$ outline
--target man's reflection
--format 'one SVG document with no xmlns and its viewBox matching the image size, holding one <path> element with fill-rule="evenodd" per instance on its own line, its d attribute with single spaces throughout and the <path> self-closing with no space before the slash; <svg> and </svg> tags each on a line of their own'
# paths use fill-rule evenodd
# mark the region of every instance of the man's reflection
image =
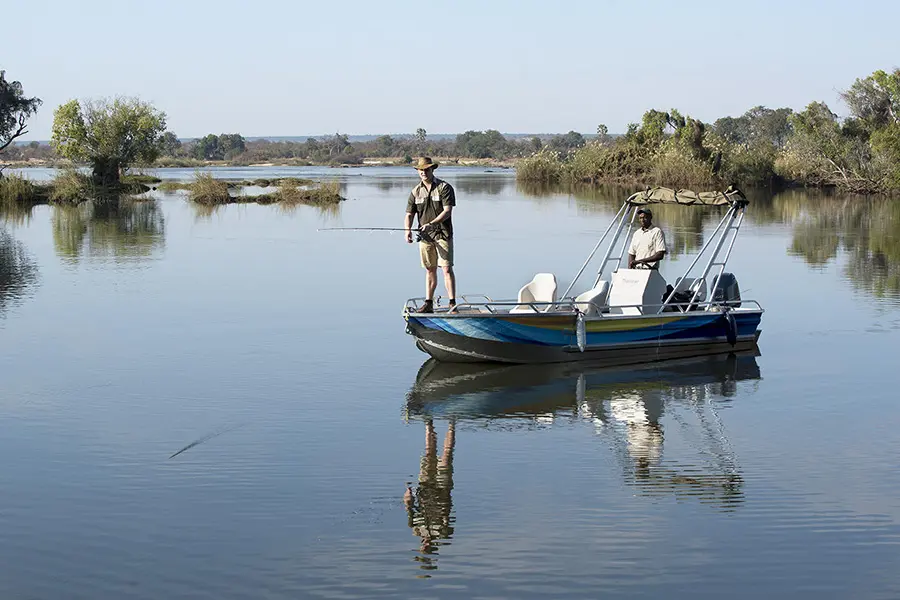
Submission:
<svg viewBox="0 0 900 600">
<path fill-rule="evenodd" d="M 421 460 L 420 470 L 417 488 L 415 492 L 408 486 L 403 498 L 408 516 L 408 524 L 414 534 L 421 538 L 420 555 L 417 559 L 423 563 L 422 569 L 436 569 L 432 555 L 436 554 L 442 540 L 450 539 L 453 534 L 453 524 L 451 495 L 453 484 L 453 452 L 455 444 L 455 421 L 451 418 L 445 436 L 441 456 L 437 457 L 437 438 L 432 419 L 428 417 L 425 421 L 425 452 Z"/>
</svg>

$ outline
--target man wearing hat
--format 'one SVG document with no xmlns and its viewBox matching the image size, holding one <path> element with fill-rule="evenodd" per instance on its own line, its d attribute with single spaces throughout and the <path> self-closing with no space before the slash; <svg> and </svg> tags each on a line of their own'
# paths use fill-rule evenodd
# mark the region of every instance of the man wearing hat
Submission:
<svg viewBox="0 0 900 600">
<path fill-rule="evenodd" d="M 433 298 L 437 285 L 437 267 L 441 267 L 444 273 L 444 280 L 451 312 L 456 308 L 455 294 L 456 288 L 455 275 L 453 269 L 453 231 L 451 218 L 452 210 L 455 205 L 455 192 L 450 184 L 434 177 L 433 172 L 439 166 L 428 157 L 420 157 L 414 165 L 420 177 L 420 183 L 413 188 L 408 199 L 404 224 L 407 243 L 413 243 L 411 228 L 414 215 L 418 216 L 420 239 L 419 245 L 421 264 L 426 270 L 426 302 L 419 312 L 434 312 Z"/>
<path fill-rule="evenodd" d="M 629 269 L 637 268 L 658 269 L 660 260 L 664 257 L 667 251 L 664 234 L 660 228 L 652 225 L 652 212 L 648 209 L 642 208 L 637 211 L 637 216 L 642 228 L 634 232 L 629 250 Z"/>
</svg>

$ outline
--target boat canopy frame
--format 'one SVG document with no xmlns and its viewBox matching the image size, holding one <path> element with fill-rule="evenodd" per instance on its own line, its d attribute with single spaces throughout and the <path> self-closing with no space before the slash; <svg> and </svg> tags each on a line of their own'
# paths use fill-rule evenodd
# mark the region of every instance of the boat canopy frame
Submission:
<svg viewBox="0 0 900 600">
<path fill-rule="evenodd" d="M 715 271 L 708 302 L 712 303 L 716 289 L 732 250 L 744 216 L 745 209 L 749 202 L 741 191 L 730 185 L 724 192 L 696 192 L 689 190 L 678 190 L 662 187 L 655 187 L 633 194 L 626 199 L 562 296 L 566 299 L 599 249 L 614 231 L 601 261 L 593 287 L 600 283 L 610 263 L 616 263 L 611 272 L 615 272 L 623 263 L 630 244 L 631 233 L 640 207 L 650 204 L 674 204 L 687 207 L 704 206 L 727 206 L 728 209 L 716 228 L 703 245 L 682 276 L 682 281 L 687 279 L 707 249 L 715 241 L 712 253 L 697 280 L 705 285 L 711 271 Z M 658 310 L 660 314 L 673 298 L 677 288 L 674 287 Z M 688 304 L 695 304 L 701 285 L 692 284 L 693 293 Z M 717 260 L 724 246 L 725 250 L 723 260 Z"/>
</svg>

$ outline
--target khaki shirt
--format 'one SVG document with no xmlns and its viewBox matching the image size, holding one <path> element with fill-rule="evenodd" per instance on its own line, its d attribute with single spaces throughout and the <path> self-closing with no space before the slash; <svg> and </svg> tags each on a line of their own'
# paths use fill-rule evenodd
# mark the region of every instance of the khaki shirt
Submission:
<svg viewBox="0 0 900 600">
<path fill-rule="evenodd" d="M 423 181 L 413 188 L 408 199 L 406 213 L 417 215 L 419 227 L 435 219 L 443 210 L 447 206 L 456 206 L 454 188 L 448 183 L 437 178 L 433 178 L 430 192 Z M 443 239 L 452 239 L 453 231 L 452 218 L 449 217 L 435 226 L 435 237 Z"/>
<path fill-rule="evenodd" d="M 648 258 L 658 252 L 667 250 L 664 235 L 661 229 L 655 226 L 652 226 L 646 230 L 640 228 L 634 232 L 628 254 L 634 255 L 636 260 Z M 646 263 L 645 267 L 656 269 L 659 265 L 659 261 L 651 263 Z"/>
</svg>

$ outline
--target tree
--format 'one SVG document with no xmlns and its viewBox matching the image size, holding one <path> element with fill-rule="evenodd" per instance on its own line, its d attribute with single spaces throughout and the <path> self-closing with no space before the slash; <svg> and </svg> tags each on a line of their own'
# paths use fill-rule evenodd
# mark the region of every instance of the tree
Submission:
<svg viewBox="0 0 900 600">
<path fill-rule="evenodd" d="M 503 135 L 497 130 L 487 130 L 483 132 L 470 130 L 456 136 L 456 151 L 460 156 L 464 156 L 476 158 L 497 158 L 507 155 L 509 150 L 509 143 Z"/>
<path fill-rule="evenodd" d="M 374 141 L 374 146 L 378 156 L 391 156 L 394 150 L 395 140 L 389 135 L 380 135 Z"/>
<path fill-rule="evenodd" d="M 608 127 L 604 124 L 599 124 L 597 127 L 597 141 L 601 144 L 607 144 L 611 139 L 608 132 Z"/>
<path fill-rule="evenodd" d="M 92 165 L 94 183 L 103 186 L 117 186 L 122 172 L 134 163 L 150 163 L 159 156 L 161 139 L 166 128 L 166 116 L 148 103 L 135 98 L 117 98 L 111 101 L 104 99 L 84 102 L 84 106 L 75 99 L 58 107 L 54 113 L 51 143 L 59 155 L 74 161 L 87 161 Z"/>
<path fill-rule="evenodd" d="M 193 155 L 200 160 L 221 160 L 223 155 L 219 147 L 219 137 L 214 134 L 208 134 L 195 142 L 193 148 Z"/>
<path fill-rule="evenodd" d="M 427 131 L 423 128 L 418 128 L 415 133 L 415 137 L 417 141 L 420 145 L 424 145 L 426 141 L 427 137 Z"/>
<path fill-rule="evenodd" d="M 27 133 L 26 124 L 28 119 L 35 114 L 42 101 L 38 98 L 25 98 L 21 83 L 17 81 L 7 81 L 4 70 L 0 70 L 0 153 L 6 148 L 17 138 Z"/>
<path fill-rule="evenodd" d="M 233 134 L 220 134 L 218 137 L 218 149 L 224 159 L 229 160 L 236 155 L 244 152 L 246 148 L 245 139 L 239 134 L 235 133 Z"/>
<path fill-rule="evenodd" d="M 182 147 L 182 143 L 174 133 L 168 131 L 161 137 L 160 144 L 160 153 L 164 156 L 175 156 Z"/>
<path fill-rule="evenodd" d="M 896 69 L 890 74 L 880 70 L 863 79 L 857 79 L 848 91 L 843 92 L 841 96 L 848 106 L 853 117 L 860 120 L 870 132 L 893 123 L 900 123 L 900 69 Z"/>
<path fill-rule="evenodd" d="M 776 148 L 783 148 L 792 132 L 792 126 L 790 120 L 793 111 L 788 108 L 770 109 L 763 106 L 757 106 L 748 110 L 740 117 L 726 117 L 716 120 L 712 127 L 713 131 L 731 143 L 747 145 L 768 144 Z"/>
<path fill-rule="evenodd" d="M 585 139 L 580 133 L 573 131 L 569 131 L 568 134 L 555 136 L 549 140 L 548 145 L 551 149 L 562 151 L 567 151 L 584 146 L 585 144 Z"/>
</svg>

